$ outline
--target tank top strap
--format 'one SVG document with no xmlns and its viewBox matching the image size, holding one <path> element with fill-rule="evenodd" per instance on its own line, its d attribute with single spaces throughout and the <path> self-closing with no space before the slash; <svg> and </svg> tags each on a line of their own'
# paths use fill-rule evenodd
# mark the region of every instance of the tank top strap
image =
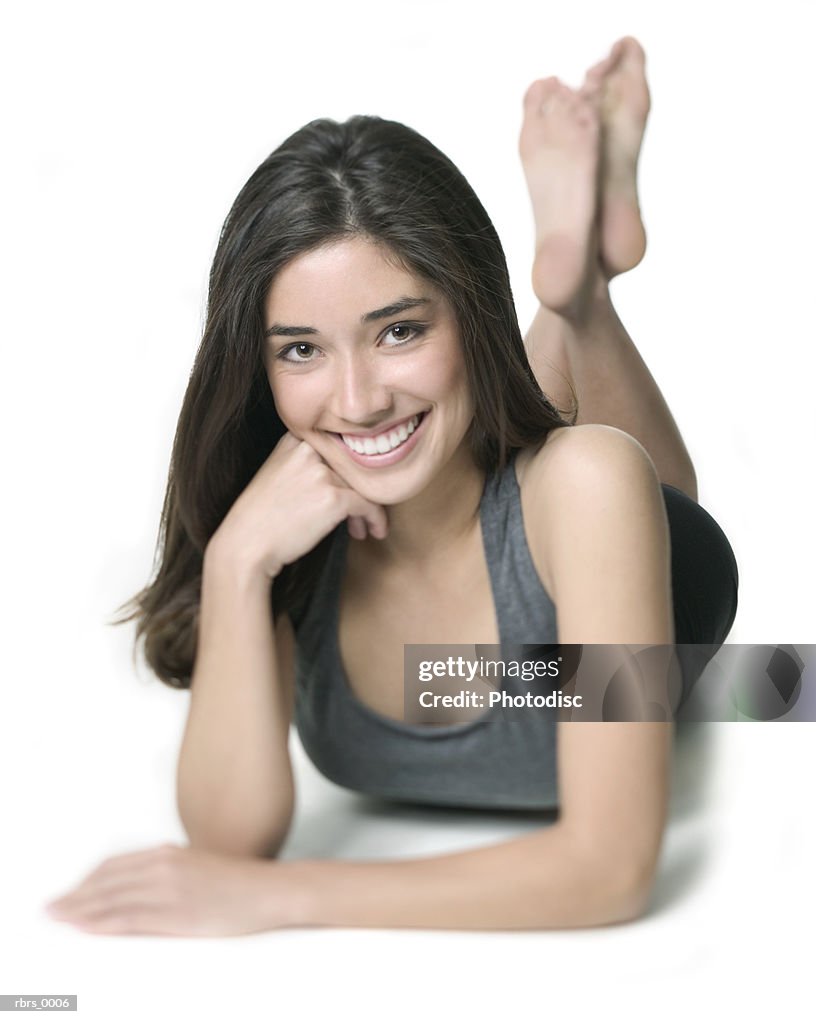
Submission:
<svg viewBox="0 0 816 1024">
<path fill-rule="evenodd" d="M 485 554 L 493 588 L 500 635 L 504 643 L 536 644 L 554 642 L 556 635 L 556 611 L 554 603 L 542 583 L 534 564 L 527 540 L 521 501 L 521 494 L 516 474 L 516 451 L 503 469 L 489 476 L 485 483 L 480 512 Z"/>
</svg>

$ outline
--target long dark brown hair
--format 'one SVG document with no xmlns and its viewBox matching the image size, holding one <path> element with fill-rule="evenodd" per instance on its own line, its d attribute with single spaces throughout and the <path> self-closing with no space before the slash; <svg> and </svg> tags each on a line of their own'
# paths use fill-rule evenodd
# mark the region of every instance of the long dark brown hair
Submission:
<svg viewBox="0 0 816 1024">
<path fill-rule="evenodd" d="M 290 136 L 258 167 L 238 195 L 223 226 L 210 274 L 206 322 L 183 402 L 174 439 L 154 561 L 155 579 L 116 611 L 126 611 L 113 625 L 137 619 L 134 649 L 143 638 L 146 662 L 161 681 L 177 688 L 189 688 L 195 658 L 204 549 L 215 530 L 286 430 L 276 412 L 263 362 L 264 301 L 275 275 L 294 257 L 333 241 L 360 235 L 379 244 L 411 272 L 434 283 L 445 295 L 455 310 L 475 413 L 470 435 L 474 462 L 488 475 L 504 467 L 513 451 L 542 443 L 553 427 L 571 425 L 553 405 L 543 394 L 528 363 L 514 305 L 505 256 L 498 236 L 482 204 L 456 166 L 422 135 L 400 123 L 370 116 L 355 116 L 342 123 L 327 119 L 314 120 Z M 271 614 L 276 616 L 307 595 L 325 552 L 329 536 L 308 555 L 284 569 L 270 589 Z"/>
</svg>

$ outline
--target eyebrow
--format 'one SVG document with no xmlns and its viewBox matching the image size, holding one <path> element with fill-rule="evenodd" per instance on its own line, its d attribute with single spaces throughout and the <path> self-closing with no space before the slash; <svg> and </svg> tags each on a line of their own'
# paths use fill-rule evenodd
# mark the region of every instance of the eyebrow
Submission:
<svg viewBox="0 0 816 1024">
<path fill-rule="evenodd" d="M 430 305 L 432 301 L 430 298 L 405 296 L 386 306 L 362 315 L 359 321 L 363 324 L 394 316 L 421 305 Z M 320 333 L 316 328 L 305 326 L 291 326 L 274 323 L 264 333 L 264 337 L 283 336 L 315 335 Z"/>
</svg>

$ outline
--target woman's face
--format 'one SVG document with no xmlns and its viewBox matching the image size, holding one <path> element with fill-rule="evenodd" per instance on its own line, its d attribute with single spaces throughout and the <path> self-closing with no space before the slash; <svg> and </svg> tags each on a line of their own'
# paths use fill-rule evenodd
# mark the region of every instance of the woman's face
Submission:
<svg viewBox="0 0 816 1024">
<path fill-rule="evenodd" d="M 291 434 L 308 443 L 355 491 L 378 504 L 396 504 L 419 494 L 443 469 L 464 441 L 473 413 L 457 324 L 450 302 L 432 284 L 387 261 L 376 244 L 360 237 L 329 244 L 295 258 L 278 273 L 266 297 L 264 361 L 277 412 Z"/>
</svg>

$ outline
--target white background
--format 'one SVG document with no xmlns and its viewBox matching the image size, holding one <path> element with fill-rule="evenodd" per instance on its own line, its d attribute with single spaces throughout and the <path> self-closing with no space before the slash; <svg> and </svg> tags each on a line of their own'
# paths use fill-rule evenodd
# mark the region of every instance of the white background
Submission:
<svg viewBox="0 0 816 1024">
<path fill-rule="evenodd" d="M 51 922 L 40 908 L 110 854 L 184 839 L 175 811 L 172 777 L 189 695 L 170 691 L 130 663 L 131 629 L 103 624 L 149 578 L 173 431 L 203 322 L 206 278 L 221 223 L 246 177 L 286 136 L 314 117 L 371 113 L 403 121 L 425 134 L 459 165 L 490 212 L 506 248 L 523 328 L 536 308 L 529 281 L 533 228 L 516 147 L 523 91 L 533 79 L 556 73 L 573 86 L 622 34 L 635 34 L 646 46 L 653 107 L 641 164 L 641 192 L 650 240 L 645 264 L 613 286 L 617 308 L 669 401 L 697 466 L 701 502 L 725 526 L 741 568 L 740 611 L 730 642 L 808 643 L 814 638 L 814 265 L 813 4 L 593 2 L 475 5 L 463 2 L 277 4 L 271 2 L 106 4 L 49 2 L 6 6 L 0 56 L 3 102 L 2 218 L 3 372 L 0 379 L 6 489 L 2 506 L 4 667 L 0 714 L 3 830 L 0 895 L 0 993 L 79 993 L 81 1019 L 97 1022 L 155 1019 L 265 1019 L 290 1010 L 304 1019 L 487 1019 L 499 1012 L 524 1020 L 585 1018 L 620 1011 L 633 1020 L 676 1020 L 728 1010 L 745 1018 L 807 1019 L 814 905 L 813 725 L 716 725 L 678 745 L 673 811 L 652 917 L 625 928 L 529 934 L 297 931 L 219 940 L 95 938 Z M 318 778 L 295 745 L 301 802 L 288 855 L 384 856 L 478 845 L 532 826 L 506 819 L 378 809 Z"/>
</svg>

